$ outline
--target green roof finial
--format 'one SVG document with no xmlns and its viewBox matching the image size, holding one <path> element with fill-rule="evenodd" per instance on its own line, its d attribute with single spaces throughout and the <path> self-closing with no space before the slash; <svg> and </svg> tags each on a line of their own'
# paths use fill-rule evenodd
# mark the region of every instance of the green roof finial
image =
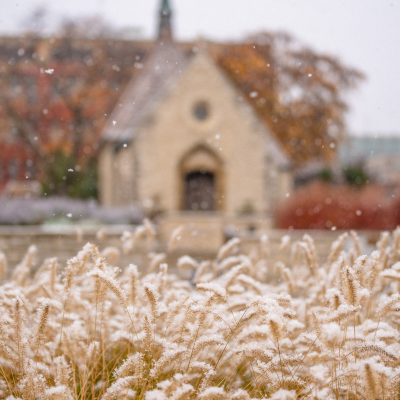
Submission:
<svg viewBox="0 0 400 400">
<path fill-rule="evenodd" d="M 172 32 L 171 21 L 172 11 L 171 9 L 169 0 L 162 0 L 161 5 L 159 12 L 159 26 L 158 39 L 163 41 L 168 40 L 172 40 Z"/>
<path fill-rule="evenodd" d="M 171 8 L 168 0 L 162 0 L 161 11 L 161 12 L 166 13 L 171 13 Z"/>
</svg>

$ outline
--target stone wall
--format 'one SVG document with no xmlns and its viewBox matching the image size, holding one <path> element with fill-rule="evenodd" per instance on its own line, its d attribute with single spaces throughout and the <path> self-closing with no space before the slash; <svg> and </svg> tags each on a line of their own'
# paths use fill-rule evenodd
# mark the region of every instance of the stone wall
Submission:
<svg viewBox="0 0 400 400">
<path fill-rule="evenodd" d="M 73 227 L 48 227 L 18 226 L 12 227 L 0 226 L 0 250 L 6 254 L 10 270 L 20 262 L 24 255 L 30 245 L 35 245 L 37 248 L 36 267 L 40 265 L 44 259 L 51 257 L 57 257 L 61 265 L 65 265 L 67 260 L 77 254 L 88 241 L 99 246 L 100 250 L 104 250 L 107 247 L 113 246 L 118 248 L 120 252 L 120 267 L 126 266 L 130 263 L 135 263 L 139 265 L 145 265 L 147 258 L 147 249 L 143 247 L 143 243 L 139 244 L 137 251 L 132 254 L 126 255 L 122 254 L 121 242 L 120 238 L 124 230 L 132 230 L 132 226 L 112 226 L 104 228 L 104 236 L 101 240 L 97 235 L 99 227 L 81 228 L 77 229 Z"/>
<path fill-rule="evenodd" d="M 99 228 L 89 227 L 82 229 L 81 235 L 77 233 L 74 227 L 55 228 L 41 227 L 10 227 L 0 226 L 0 250 L 6 254 L 10 270 L 20 262 L 29 246 L 35 244 L 38 249 L 36 264 L 38 267 L 47 257 L 58 257 L 60 263 L 63 267 L 67 260 L 76 255 L 86 242 L 91 242 L 99 245 L 100 250 L 112 246 L 117 247 L 121 253 L 119 265 L 122 269 L 131 263 L 135 263 L 142 269 L 148 265 L 148 251 L 161 252 L 166 252 L 166 245 L 157 241 L 150 246 L 143 242 L 138 243 L 133 253 L 127 255 L 122 253 L 121 242 L 120 238 L 124 230 L 134 230 L 133 226 L 109 226 L 104 228 L 104 236 L 101 240 L 96 235 Z M 178 246 L 173 252 L 168 255 L 167 261 L 171 269 L 175 270 L 175 262 L 181 255 L 188 254 L 199 259 L 214 258 L 218 249 L 203 247 L 194 247 Z M 309 231 L 308 233 L 315 239 L 319 260 L 322 264 L 328 255 L 331 244 L 341 232 L 321 231 Z M 276 259 L 281 238 L 287 231 L 272 230 L 267 231 L 270 241 L 271 263 Z M 248 234 L 242 236 L 241 251 L 247 254 L 259 246 L 259 236 L 256 232 L 254 235 Z M 359 232 L 364 253 L 369 253 L 379 236 L 379 232 Z M 301 239 L 305 231 L 295 231 L 289 234 L 293 241 Z M 351 246 L 350 239 L 346 245 Z"/>
</svg>

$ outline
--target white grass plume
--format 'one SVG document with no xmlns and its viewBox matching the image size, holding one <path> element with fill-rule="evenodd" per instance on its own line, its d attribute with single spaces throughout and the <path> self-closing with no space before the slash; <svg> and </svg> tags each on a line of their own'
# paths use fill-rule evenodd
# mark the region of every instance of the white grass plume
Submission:
<svg viewBox="0 0 400 400">
<path fill-rule="evenodd" d="M 179 269 L 189 268 L 196 269 L 199 267 L 199 263 L 193 258 L 189 256 L 185 255 L 186 256 L 181 256 L 178 260 L 177 265 Z"/>
<path fill-rule="evenodd" d="M 153 379 L 157 379 L 158 376 L 164 372 L 167 368 L 171 369 L 174 363 L 182 359 L 187 352 L 186 348 L 181 348 L 177 347 L 179 348 L 164 351 L 164 352 L 160 359 L 156 362 L 154 366 L 150 372 L 150 377 Z"/>
<path fill-rule="evenodd" d="M 28 249 L 26 254 L 20 264 L 15 268 L 11 278 L 15 283 L 19 285 L 24 286 L 29 276 L 31 268 L 35 258 L 37 252 L 37 248 L 35 245 L 31 245 Z"/>
<path fill-rule="evenodd" d="M 376 318 L 380 319 L 387 315 L 395 304 L 400 302 L 400 294 L 398 293 L 394 293 L 387 299 L 379 304 L 376 310 Z"/>
<path fill-rule="evenodd" d="M 132 264 L 130 264 L 127 270 L 127 274 L 129 282 L 129 298 L 132 305 L 135 305 L 139 292 L 140 278 L 140 274 L 136 265 Z"/>
<path fill-rule="evenodd" d="M 344 244 L 348 237 L 348 233 L 344 233 L 338 237 L 336 241 L 333 242 L 328 258 L 328 264 L 331 265 L 339 256 Z"/>
<path fill-rule="evenodd" d="M 158 315 L 158 301 L 160 296 L 155 285 L 151 283 L 145 283 L 143 285 L 146 296 L 150 307 L 152 319 L 153 323 L 155 321 Z"/>
<path fill-rule="evenodd" d="M 183 225 L 181 225 L 176 228 L 175 228 L 171 234 L 168 244 L 168 251 L 171 251 L 175 249 L 178 245 L 181 239 L 184 229 Z"/>
<path fill-rule="evenodd" d="M 97 278 L 107 286 L 116 296 L 124 307 L 128 307 L 127 297 L 120 284 L 115 278 L 108 273 L 103 271 L 97 267 L 96 267 L 87 274 L 92 277 Z"/>
<path fill-rule="evenodd" d="M 51 306 L 51 301 L 48 299 L 43 299 L 39 307 L 37 312 L 37 316 L 35 320 L 36 324 L 35 332 L 34 336 L 34 340 L 36 348 L 39 348 L 40 345 L 43 344 L 45 338 L 44 337 L 44 332 L 49 316 L 49 314 Z"/>
<path fill-rule="evenodd" d="M 217 259 L 221 261 L 223 259 L 227 257 L 229 253 L 233 251 L 233 249 L 239 245 L 240 243 L 240 239 L 238 238 L 232 238 L 220 248 L 217 255 Z"/>
<path fill-rule="evenodd" d="M 148 270 L 149 273 L 153 273 L 160 265 L 162 263 L 166 260 L 166 254 L 164 253 L 151 253 L 149 254 L 150 262 Z"/>
</svg>

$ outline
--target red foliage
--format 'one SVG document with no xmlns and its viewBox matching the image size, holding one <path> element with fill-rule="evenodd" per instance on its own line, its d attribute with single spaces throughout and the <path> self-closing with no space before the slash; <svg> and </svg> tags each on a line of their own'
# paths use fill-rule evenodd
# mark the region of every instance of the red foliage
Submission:
<svg viewBox="0 0 400 400">
<path fill-rule="evenodd" d="M 340 229 L 393 229 L 400 223 L 400 198 L 392 202 L 385 192 L 385 188 L 377 185 L 369 185 L 362 188 L 354 188 L 348 185 L 333 185 L 320 182 L 316 182 L 297 190 L 276 210 L 275 219 L 277 228 L 287 229 L 291 227 L 295 229 L 329 229 L 333 227 Z"/>
<path fill-rule="evenodd" d="M 400 226 L 400 195 L 399 195 L 393 200 L 391 208 L 391 218 L 393 219 L 394 223 L 394 225 L 399 226 Z"/>
</svg>

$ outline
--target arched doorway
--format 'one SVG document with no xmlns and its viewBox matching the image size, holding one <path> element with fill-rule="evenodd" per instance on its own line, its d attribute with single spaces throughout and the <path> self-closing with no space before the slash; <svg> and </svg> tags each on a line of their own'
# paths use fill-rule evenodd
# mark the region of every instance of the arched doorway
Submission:
<svg viewBox="0 0 400 400">
<path fill-rule="evenodd" d="M 223 209 L 223 163 L 219 156 L 211 149 L 207 145 L 200 144 L 190 150 L 183 156 L 179 166 L 180 184 L 180 209 L 186 211 L 219 211 Z"/>
<path fill-rule="evenodd" d="M 184 210 L 197 211 L 211 211 L 215 210 L 215 200 L 216 196 L 215 183 L 215 177 L 214 173 L 204 170 L 188 172 L 185 177 L 184 202 Z"/>
</svg>

